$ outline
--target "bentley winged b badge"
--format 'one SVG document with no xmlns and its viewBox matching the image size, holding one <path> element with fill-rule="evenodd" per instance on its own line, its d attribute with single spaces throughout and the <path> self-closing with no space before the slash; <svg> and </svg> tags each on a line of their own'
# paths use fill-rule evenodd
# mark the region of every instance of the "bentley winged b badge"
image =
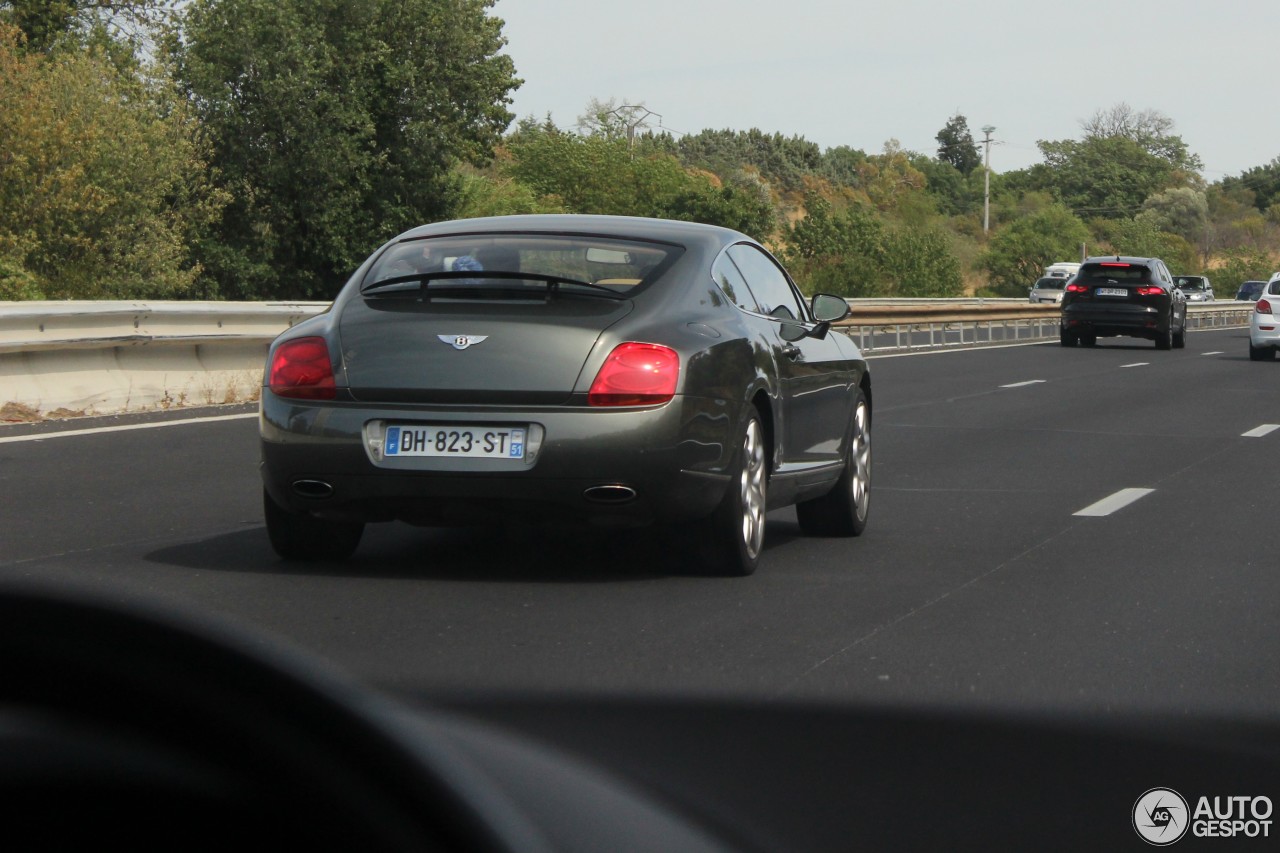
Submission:
<svg viewBox="0 0 1280 853">
<path fill-rule="evenodd" d="M 438 339 L 444 343 L 451 345 L 457 350 L 464 350 L 473 345 L 478 344 L 486 340 L 488 336 L 470 335 L 437 335 Z"/>
</svg>

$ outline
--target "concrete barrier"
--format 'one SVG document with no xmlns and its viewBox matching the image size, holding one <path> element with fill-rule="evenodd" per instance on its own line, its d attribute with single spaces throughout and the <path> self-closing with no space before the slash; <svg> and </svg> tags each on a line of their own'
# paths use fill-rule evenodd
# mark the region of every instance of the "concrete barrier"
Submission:
<svg viewBox="0 0 1280 853">
<path fill-rule="evenodd" d="M 267 346 L 278 333 L 329 308 L 329 303 L 167 302 L 0 302 L 0 422 L 246 402 L 258 399 Z M 869 353 L 1056 339 L 1059 305 L 1032 305 L 1021 299 L 871 299 L 849 301 L 854 313 L 840 325 Z M 1190 328 L 1246 326 L 1253 303 L 1224 302 L 1189 305 Z"/>
<path fill-rule="evenodd" d="M 0 303 L 0 420 L 11 421 L 252 401 L 258 397 L 267 346 L 276 335 L 300 321 L 328 309 L 328 303 L 59 302 Z"/>
</svg>

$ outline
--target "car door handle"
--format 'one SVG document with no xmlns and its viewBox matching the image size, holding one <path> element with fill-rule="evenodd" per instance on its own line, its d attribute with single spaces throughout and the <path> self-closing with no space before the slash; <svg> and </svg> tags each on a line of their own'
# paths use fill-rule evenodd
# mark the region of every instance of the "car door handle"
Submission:
<svg viewBox="0 0 1280 853">
<path fill-rule="evenodd" d="M 802 355 L 802 350 L 796 345 L 788 343 L 782 347 L 782 353 L 790 360 L 796 360 Z"/>
</svg>

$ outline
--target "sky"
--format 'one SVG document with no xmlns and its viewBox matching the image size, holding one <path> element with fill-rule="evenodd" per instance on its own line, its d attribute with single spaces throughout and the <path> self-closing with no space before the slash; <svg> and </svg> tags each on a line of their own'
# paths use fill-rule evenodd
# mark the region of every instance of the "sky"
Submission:
<svg viewBox="0 0 1280 853">
<path fill-rule="evenodd" d="M 906 149 L 936 157 L 938 132 L 957 112 L 965 117 L 976 142 L 992 125 L 991 167 L 997 173 L 1041 163 L 1037 140 L 1080 139 L 1082 121 L 1119 103 L 1163 113 L 1204 165 L 1202 176 L 1211 183 L 1280 157 L 1280 116 L 1269 40 L 1280 27 L 1280 3 L 1268 0 L 1085 0 L 1059 4 L 1021 0 L 975 0 L 966 4 L 934 0 L 642 0 L 497 0 L 490 13 L 505 21 L 506 49 L 523 83 L 513 94 L 512 112 L 572 128 L 592 98 L 640 104 L 660 115 L 650 121 L 677 134 L 720 128 L 803 136 L 824 149 L 844 145 L 876 154 L 893 138 Z"/>
</svg>

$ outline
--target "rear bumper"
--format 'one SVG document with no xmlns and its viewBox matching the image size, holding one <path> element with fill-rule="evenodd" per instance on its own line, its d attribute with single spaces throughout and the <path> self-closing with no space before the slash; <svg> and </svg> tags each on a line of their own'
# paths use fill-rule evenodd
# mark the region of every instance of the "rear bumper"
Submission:
<svg viewBox="0 0 1280 853">
<path fill-rule="evenodd" d="M 1135 305 L 1072 304 L 1064 308 L 1061 322 L 1064 330 L 1101 336 L 1126 336 L 1154 338 L 1168 330 L 1170 321 L 1168 308 L 1163 308 Z"/>
<path fill-rule="evenodd" d="M 714 510 L 725 492 L 736 442 L 732 438 L 741 414 L 724 401 L 679 397 L 664 406 L 649 409 L 607 410 L 568 407 L 518 410 L 372 406 L 368 404 L 285 400 L 264 389 L 260 411 L 263 485 L 277 503 L 293 511 L 336 520 L 377 521 L 398 520 L 429 526 L 534 522 L 561 522 L 613 526 L 636 526 L 704 517 Z M 475 460 L 431 457 L 385 458 L 375 449 L 376 423 L 415 424 L 500 424 L 530 428 L 529 457 L 523 460 Z"/>
<path fill-rule="evenodd" d="M 1256 348 L 1267 347 L 1280 348 L 1280 318 L 1273 315 L 1260 315 L 1255 312 L 1250 318 L 1250 345 Z"/>
</svg>

